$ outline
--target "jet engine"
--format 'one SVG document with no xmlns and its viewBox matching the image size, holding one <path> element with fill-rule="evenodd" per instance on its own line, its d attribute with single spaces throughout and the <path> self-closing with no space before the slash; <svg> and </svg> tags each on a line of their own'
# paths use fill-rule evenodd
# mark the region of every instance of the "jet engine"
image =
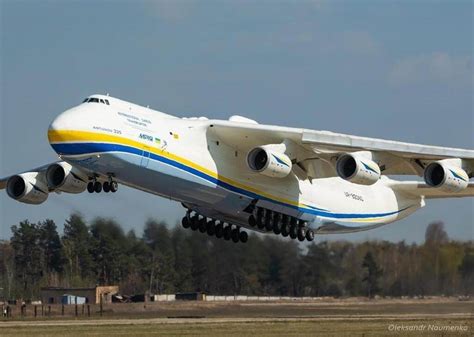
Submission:
<svg viewBox="0 0 474 337">
<path fill-rule="evenodd" d="M 432 187 L 439 188 L 446 191 L 455 192 L 461 191 L 467 187 L 469 183 L 469 178 L 467 173 L 462 169 L 458 167 L 450 165 L 442 161 L 439 161 L 430 163 L 425 169 L 424 174 L 424 179 L 427 185 Z"/>
<path fill-rule="evenodd" d="M 287 176 L 291 172 L 292 168 L 292 164 L 290 159 L 287 155 L 273 150 L 268 147 L 270 146 L 262 146 L 254 148 L 250 151 L 247 157 L 247 163 L 249 167 L 252 171 L 257 172 L 270 177 L 283 178 Z"/>
<path fill-rule="evenodd" d="M 59 162 L 49 166 L 46 172 L 46 179 L 48 186 L 51 190 L 57 190 L 69 193 L 80 193 L 86 190 L 87 184 L 87 178 L 80 172 L 69 164 L 65 162 Z"/>
<path fill-rule="evenodd" d="M 6 190 L 8 195 L 13 199 L 23 203 L 32 204 L 40 204 L 47 200 L 48 196 L 48 189 L 46 184 L 44 183 L 42 173 L 36 172 L 27 172 L 21 174 L 15 175 L 9 178 L 7 182 Z"/>
<path fill-rule="evenodd" d="M 340 156 L 337 160 L 336 165 L 336 169 L 337 173 L 341 178 L 356 184 L 367 185 L 371 185 L 377 182 L 381 176 L 381 172 L 379 166 L 373 161 L 357 155 L 356 153 L 348 153 Z"/>
</svg>

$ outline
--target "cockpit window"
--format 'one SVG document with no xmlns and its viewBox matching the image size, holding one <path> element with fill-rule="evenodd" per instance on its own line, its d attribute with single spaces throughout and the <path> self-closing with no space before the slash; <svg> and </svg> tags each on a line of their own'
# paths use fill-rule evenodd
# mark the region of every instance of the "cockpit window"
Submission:
<svg viewBox="0 0 474 337">
<path fill-rule="evenodd" d="M 99 103 L 103 104 L 110 105 L 110 104 L 108 99 L 104 99 L 100 98 L 101 99 L 94 97 L 90 97 L 92 98 L 87 98 L 83 100 L 83 103 Z"/>
</svg>

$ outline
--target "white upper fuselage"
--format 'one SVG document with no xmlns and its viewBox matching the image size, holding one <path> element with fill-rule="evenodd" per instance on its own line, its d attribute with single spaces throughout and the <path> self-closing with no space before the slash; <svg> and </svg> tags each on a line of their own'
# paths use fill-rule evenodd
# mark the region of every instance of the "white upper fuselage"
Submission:
<svg viewBox="0 0 474 337">
<path fill-rule="evenodd" d="M 86 102 L 64 112 L 51 123 L 48 135 L 52 146 L 62 159 L 88 173 L 104 178 L 111 175 L 122 184 L 179 201 L 207 216 L 246 225 L 248 215 L 244 210 L 252 201 L 263 207 L 297 217 L 310 222 L 315 228 L 320 224 L 336 222 L 355 230 L 395 221 L 410 214 L 423 205 L 423 199 L 399 195 L 390 188 L 388 178 L 384 177 L 374 184 L 369 186 L 354 184 L 337 177 L 307 180 L 295 170 L 283 178 L 273 178 L 251 171 L 246 163 L 247 154 L 221 141 L 211 132 L 213 121 L 205 118 L 179 118 L 108 96 L 92 95 L 100 102 Z"/>
</svg>

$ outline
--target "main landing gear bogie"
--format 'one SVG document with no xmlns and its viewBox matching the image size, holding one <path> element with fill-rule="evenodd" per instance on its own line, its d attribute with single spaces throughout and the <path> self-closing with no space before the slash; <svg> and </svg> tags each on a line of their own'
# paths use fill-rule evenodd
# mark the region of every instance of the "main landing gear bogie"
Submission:
<svg viewBox="0 0 474 337">
<path fill-rule="evenodd" d="M 198 231 L 201 233 L 205 233 L 209 236 L 214 236 L 219 239 L 221 238 L 227 241 L 231 241 L 235 243 L 241 242 L 244 243 L 248 241 L 248 235 L 245 231 L 241 231 L 240 227 L 238 226 L 220 221 L 218 222 L 213 219 L 209 219 L 196 213 L 193 216 L 189 210 L 182 219 L 182 225 L 185 229 L 189 228 L 194 231 Z"/>
<path fill-rule="evenodd" d="M 301 242 L 306 240 L 309 241 L 314 241 L 314 231 L 306 227 L 306 222 L 284 214 L 259 207 L 258 206 L 249 219 L 249 225 L 252 227 L 256 227 L 261 230 L 265 230 L 268 232 L 272 232 L 277 235 L 281 235 Z"/>
<path fill-rule="evenodd" d="M 107 181 L 106 181 L 102 183 L 95 178 L 87 184 L 87 191 L 90 193 L 101 193 L 102 191 L 106 193 L 110 193 L 109 192 L 113 193 L 117 192 L 118 188 L 118 183 L 114 180 L 111 178 Z"/>
</svg>

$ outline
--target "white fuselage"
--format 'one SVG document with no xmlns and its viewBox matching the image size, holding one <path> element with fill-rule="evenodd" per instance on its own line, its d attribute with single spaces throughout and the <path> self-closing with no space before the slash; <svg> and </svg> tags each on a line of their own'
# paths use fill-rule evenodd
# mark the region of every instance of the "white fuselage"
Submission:
<svg viewBox="0 0 474 337">
<path fill-rule="evenodd" d="M 388 178 L 384 177 L 374 184 L 369 186 L 354 184 L 337 177 L 310 180 L 301 176 L 296 169 L 284 178 L 268 177 L 250 170 L 247 165 L 246 154 L 217 139 L 210 131 L 212 120 L 201 118 L 182 119 L 107 96 L 94 95 L 110 100 L 110 105 L 99 103 L 84 103 L 63 113 L 52 122 L 48 135 L 52 146 L 62 159 L 90 174 L 105 178 L 111 175 L 122 184 L 181 202 L 189 208 L 198 211 L 205 216 L 246 226 L 249 214 L 245 210 L 251 203 L 307 221 L 321 233 L 362 230 L 395 221 L 407 216 L 423 205 L 423 199 L 398 194 L 390 188 Z"/>
</svg>

